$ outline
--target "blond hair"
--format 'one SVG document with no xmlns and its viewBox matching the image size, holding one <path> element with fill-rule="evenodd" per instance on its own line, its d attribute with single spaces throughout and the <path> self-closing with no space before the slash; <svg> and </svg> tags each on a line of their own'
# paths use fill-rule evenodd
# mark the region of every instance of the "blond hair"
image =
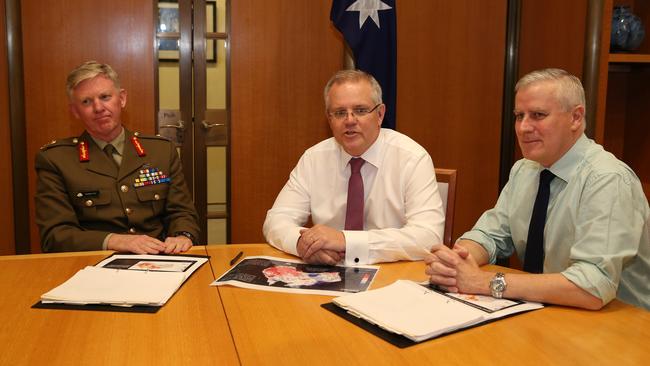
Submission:
<svg viewBox="0 0 650 366">
<path fill-rule="evenodd" d="M 120 82 L 118 74 L 114 71 L 110 65 L 106 64 L 102 64 L 95 61 L 88 61 L 78 66 L 69 73 L 66 82 L 66 90 L 69 97 L 72 96 L 73 89 L 84 80 L 91 79 L 99 75 L 101 75 L 111 80 L 116 88 L 120 90 Z"/>
</svg>

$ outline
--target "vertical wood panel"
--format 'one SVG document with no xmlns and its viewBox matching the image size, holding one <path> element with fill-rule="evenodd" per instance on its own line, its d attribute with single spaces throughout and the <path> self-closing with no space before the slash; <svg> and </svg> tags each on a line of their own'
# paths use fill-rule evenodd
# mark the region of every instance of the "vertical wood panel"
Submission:
<svg viewBox="0 0 650 366">
<path fill-rule="evenodd" d="M 533 70 L 552 67 L 562 68 L 581 78 L 582 71 L 587 7 L 587 0 L 522 0 L 521 30 L 520 39 L 520 60 L 519 71 L 521 76 Z"/>
<path fill-rule="evenodd" d="M 0 0 L 0 122 L 0 162 L 0 181 L 0 210 L 3 214 L 0 217 L 0 225 L 3 229 L 3 237 L 0 243 L 0 255 L 15 254 L 14 239 L 14 219 L 12 214 L 13 210 L 12 166 L 11 151 L 10 126 L 9 122 L 9 101 L 8 82 L 9 84 L 7 57 L 7 38 L 5 16 L 5 0 Z"/>
<path fill-rule="evenodd" d="M 230 173 L 231 185 L 231 243 L 263 242 L 262 225 L 266 214 L 299 158 L 306 148 L 330 136 L 324 110 L 323 87 L 331 75 L 342 66 L 343 45 L 340 36 L 329 22 L 330 1 L 237 0 L 231 2 L 231 161 Z"/>
<path fill-rule="evenodd" d="M 37 0 L 21 1 L 22 15 L 24 59 L 26 126 L 28 139 L 26 147 L 29 161 L 29 185 L 30 197 L 34 196 L 36 176 L 33 167 L 33 158 L 40 147 L 51 139 L 77 135 L 83 131 L 83 125 L 69 115 L 65 90 L 65 79 L 69 71 L 77 65 L 91 59 L 111 64 L 121 77 L 122 87 L 127 89 L 128 99 L 123 123 L 130 129 L 151 133 L 155 131 L 153 78 L 154 74 L 153 49 L 154 9 L 153 0 L 122 0 L 104 1 L 62 0 L 52 4 Z M 40 251 L 40 240 L 34 221 L 34 201 L 30 205 L 30 217 L 32 224 L 31 236 L 32 252 Z"/>
<path fill-rule="evenodd" d="M 458 169 L 455 222 L 453 240 L 471 228 L 480 215 L 495 204 L 498 192 L 502 92 L 505 51 L 507 1 L 438 1 L 421 0 L 398 3 L 398 94 L 397 129 L 413 138 L 429 151 L 436 167 Z"/>
<path fill-rule="evenodd" d="M 519 53 L 519 77 L 535 70 L 546 68 L 562 68 L 581 79 L 584 54 L 585 31 L 587 11 L 587 0 L 566 1 L 562 0 L 522 0 L 521 27 Z M 515 149 L 515 161 L 523 157 L 517 143 L 513 148 Z"/>
</svg>

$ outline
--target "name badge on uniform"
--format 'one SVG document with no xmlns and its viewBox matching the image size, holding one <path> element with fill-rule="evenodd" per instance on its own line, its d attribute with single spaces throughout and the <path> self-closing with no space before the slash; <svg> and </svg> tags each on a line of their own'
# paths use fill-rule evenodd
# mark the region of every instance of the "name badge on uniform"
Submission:
<svg viewBox="0 0 650 366">
<path fill-rule="evenodd" d="M 157 168 L 144 167 L 146 168 L 140 170 L 138 176 L 135 180 L 133 184 L 134 187 L 140 187 L 159 184 L 168 183 L 170 182 L 170 178 L 160 170 Z"/>
</svg>

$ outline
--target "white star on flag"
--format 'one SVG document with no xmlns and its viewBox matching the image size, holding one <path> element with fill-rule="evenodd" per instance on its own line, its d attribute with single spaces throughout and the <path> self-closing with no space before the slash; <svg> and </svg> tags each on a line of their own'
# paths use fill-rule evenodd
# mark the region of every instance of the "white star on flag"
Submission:
<svg viewBox="0 0 650 366">
<path fill-rule="evenodd" d="M 378 14 L 378 10 L 387 10 L 392 8 L 379 0 L 357 0 L 346 9 L 346 11 L 359 11 L 359 30 L 362 26 L 369 17 L 374 21 L 378 28 L 380 28 L 380 24 Z"/>
</svg>

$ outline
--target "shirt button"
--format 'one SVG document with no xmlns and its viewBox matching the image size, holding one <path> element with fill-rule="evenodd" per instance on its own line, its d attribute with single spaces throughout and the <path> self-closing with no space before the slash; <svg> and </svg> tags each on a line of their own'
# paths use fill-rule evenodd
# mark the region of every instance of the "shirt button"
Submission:
<svg viewBox="0 0 650 366">
<path fill-rule="evenodd" d="M 120 190 L 124 193 L 128 192 L 129 189 L 127 185 L 122 185 L 120 188 Z"/>
<path fill-rule="evenodd" d="M 134 234 L 136 233 L 136 229 L 132 227 L 131 229 L 130 227 L 129 231 L 128 229 L 129 233 Z"/>
<path fill-rule="evenodd" d="M 93 205 L 93 201 L 91 200 L 87 200 L 86 199 L 85 204 L 87 207 L 91 207 Z"/>
<path fill-rule="evenodd" d="M 359 258 L 354 258 L 354 262 L 357 263 L 359 262 Z"/>
<path fill-rule="evenodd" d="M 160 195 L 158 194 L 154 194 L 154 200 L 159 200 L 160 199 Z"/>
<path fill-rule="evenodd" d="M 132 213 L 132 209 L 131 209 L 127 207 L 125 210 L 125 211 L 127 215 Z"/>
</svg>

